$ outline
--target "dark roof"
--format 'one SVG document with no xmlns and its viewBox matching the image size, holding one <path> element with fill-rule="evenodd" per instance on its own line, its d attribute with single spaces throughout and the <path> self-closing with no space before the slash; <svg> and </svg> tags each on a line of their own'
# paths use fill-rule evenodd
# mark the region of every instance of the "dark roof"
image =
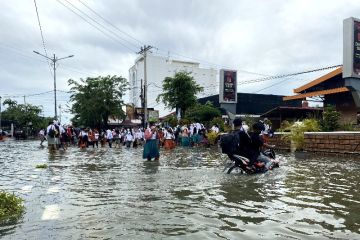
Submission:
<svg viewBox="0 0 360 240">
<path fill-rule="evenodd" d="M 281 106 L 301 107 L 301 100 L 283 101 L 283 95 L 273 95 L 263 94 L 241 93 L 237 93 L 237 97 L 238 101 L 236 107 L 236 114 L 243 114 L 260 115 L 274 108 Z M 198 103 L 204 104 L 208 101 L 212 102 L 214 106 L 220 108 L 219 95 L 210 96 L 198 99 Z"/>
<path fill-rule="evenodd" d="M 270 118 L 275 117 L 280 117 L 280 115 L 282 119 L 302 119 L 308 117 L 309 117 L 309 115 L 314 117 L 319 116 L 322 114 L 323 110 L 322 108 L 304 107 L 287 107 L 281 106 L 270 110 L 267 112 L 261 115 L 261 117 L 266 117 Z"/>
</svg>

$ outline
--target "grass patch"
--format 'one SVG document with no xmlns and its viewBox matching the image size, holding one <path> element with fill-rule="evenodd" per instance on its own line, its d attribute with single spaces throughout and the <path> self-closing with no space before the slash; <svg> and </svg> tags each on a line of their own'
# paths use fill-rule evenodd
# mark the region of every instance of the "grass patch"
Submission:
<svg viewBox="0 0 360 240">
<path fill-rule="evenodd" d="M 35 168 L 40 168 L 44 169 L 48 167 L 47 164 L 39 164 L 35 166 L 37 167 Z"/>
<path fill-rule="evenodd" d="M 24 209 L 25 209 L 23 205 L 23 199 L 19 197 L 12 193 L 13 194 L 4 191 L 0 191 L 0 220 L 7 219 L 5 218 L 15 217 L 23 213 Z"/>
</svg>

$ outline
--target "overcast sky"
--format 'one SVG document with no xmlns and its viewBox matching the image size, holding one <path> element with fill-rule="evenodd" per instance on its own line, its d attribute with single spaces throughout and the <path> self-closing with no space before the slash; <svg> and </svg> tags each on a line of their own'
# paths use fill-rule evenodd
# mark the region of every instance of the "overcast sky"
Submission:
<svg viewBox="0 0 360 240">
<path fill-rule="evenodd" d="M 47 53 L 50 57 L 55 53 L 59 58 L 74 54 L 75 57 L 60 61 L 57 71 L 57 89 L 65 91 L 69 89 L 66 82 L 70 78 L 76 79 L 102 75 L 120 75 L 128 78 L 128 70 L 133 64 L 141 44 L 148 44 L 156 47 L 154 54 L 170 55 L 174 59 L 186 57 L 190 60 L 200 62 L 203 67 L 212 67 L 218 69 L 225 67 L 238 70 L 239 81 L 259 78 L 262 75 L 250 74 L 248 72 L 266 75 L 276 75 L 342 64 L 342 20 L 349 17 L 360 17 L 360 2 L 352 0 L 337 1 L 333 0 L 291 0 L 287 1 L 275 0 L 232 0 L 173 0 L 169 1 L 161 0 L 80 0 L 85 4 L 114 25 L 117 29 L 105 22 L 77 0 L 36 0 Z M 19 103 L 24 101 L 21 96 L 49 91 L 53 90 L 53 78 L 49 67 L 44 58 L 33 53 L 33 49 L 45 55 L 33 0 L 0 0 L 1 15 L 0 20 L 0 93 L 3 99 L 12 94 Z M 270 94 L 291 95 L 293 89 L 313 79 L 324 72 L 314 74 L 239 86 L 239 92 L 256 92 Z M 53 116 L 53 93 L 47 93 L 42 95 L 26 97 L 25 102 L 44 106 L 44 116 Z M 65 106 L 69 94 L 59 92 L 59 104 Z M 104 34 L 68 9 L 72 9 L 108 35 Z M 98 25 L 72 6 L 69 2 L 98 22 L 104 26 Z M 281 83 L 272 87 L 265 88 L 281 81 Z M 103 26 L 107 27 L 112 33 L 107 31 Z"/>
</svg>

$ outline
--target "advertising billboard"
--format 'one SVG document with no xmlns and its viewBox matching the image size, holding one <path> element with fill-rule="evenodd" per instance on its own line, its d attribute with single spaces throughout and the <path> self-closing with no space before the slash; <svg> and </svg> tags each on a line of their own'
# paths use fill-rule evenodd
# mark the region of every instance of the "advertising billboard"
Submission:
<svg viewBox="0 0 360 240">
<path fill-rule="evenodd" d="M 221 69 L 220 72 L 220 88 L 219 99 L 219 103 L 237 103 L 237 73 L 235 70 L 231 70 Z"/>
<path fill-rule="evenodd" d="M 343 78 L 350 78 L 348 77 L 356 78 L 360 78 L 360 20 L 355 18 L 349 18 L 344 20 L 343 39 Z"/>
</svg>

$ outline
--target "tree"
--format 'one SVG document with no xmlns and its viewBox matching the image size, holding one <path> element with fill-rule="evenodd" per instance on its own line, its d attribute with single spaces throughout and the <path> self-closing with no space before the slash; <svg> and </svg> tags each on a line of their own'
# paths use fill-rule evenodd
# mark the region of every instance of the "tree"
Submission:
<svg viewBox="0 0 360 240">
<path fill-rule="evenodd" d="M 323 118 L 320 122 L 321 130 L 324 131 L 333 131 L 337 130 L 340 126 L 339 123 L 340 117 L 340 113 L 337 111 L 336 110 L 334 106 L 329 106 L 331 105 L 327 106 L 326 106 L 323 112 Z"/>
<path fill-rule="evenodd" d="M 220 110 L 213 106 L 212 102 L 207 102 L 207 103 L 203 105 L 199 103 L 193 106 L 186 110 L 186 112 L 185 117 L 190 120 L 192 121 L 205 123 L 205 124 L 217 117 L 221 117 L 221 113 Z"/>
<path fill-rule="evenodd" d="M 8 107 L 6 109 L 2 114 L 4 120 L 12 121 L 17 124 L 16 125 L 17 127 L 22 128 L 30 126 L 36 130 L 45 127 L 48 119 L 43 118 L 43 117 L 39 115 L 42 113 L 42 108 L 41 106 L 37 106 L 30 104 L 18 104 L 15 100 L 7 99 L 6 99 L 3 103 L 3 105 Z"/>
<path fill-rule="evenodd" d="M 80 126 L 98 127 L 107 126 L 109 116 L 113 116 L 120 119 L 124 118 L 125 114 L 121 107 L 125 104 L 122 99 L 127 89 L 128 84 L 126 79 L 122 77 L 108 75 L 104 77 L 100 76 L 95 78 L 80 79 L 80 83 L 72 79 L 68 79 L 68 84 L 71 88 L 72 95 L 70 96 L 70 100 L 73 104 L 70 111 L 74 116 L 72 120 L 73 124 Z"/>
<path fill-rule="evenodd" d="M 203 91 L 203 87 L 197 84 L 193 77 L 189 73 L 185 72 L 177 72 L 174 77 L 166 77 L 163 81 L 163 93 L 159 95 L 156 100 L 158 102 L 162 101 L 168 109 L 172 109 L 181 110 L 181 117 L 184 116 L 185 111 L 190 107 L 195 106 L 197 98 L 196 94 Z"/>
</svg>

